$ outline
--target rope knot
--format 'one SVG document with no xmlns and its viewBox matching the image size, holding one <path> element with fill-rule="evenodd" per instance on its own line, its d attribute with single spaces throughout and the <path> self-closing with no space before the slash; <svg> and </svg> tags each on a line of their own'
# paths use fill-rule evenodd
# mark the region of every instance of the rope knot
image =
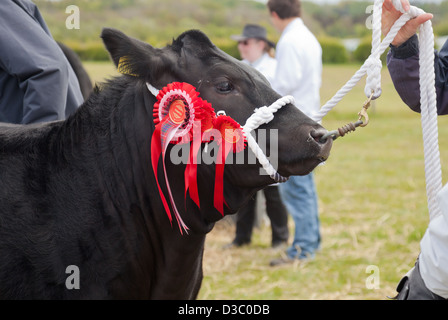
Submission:
<svg viewBox="0 0 448 320">
<path fill-rule="evenodd" d="M 406 11 L 404 9 L 400 0 L 392 0 L 393 4 L 396 9 L 397 10 L 401 12 L 402 13 L 406 13 Z"/>
<path fill-rule="evenodd" d="M 265 125 L 274 119 L 274 115 L 272 111 L 266 106 L 264 106 L 262 107 L 255 110 L 255 111 L 262 120 Z"/>
<path fill-rule="evenodd" d="M 367 69 L 367 75 L 365 91 L 366 96 L 369 97 L 371 96 L 373 91 L 372 101 L 380 97 L 382 92 L 381 85 L 381 77 L 382 63 L 379 57 L 370 56 L 366 61 L 365 65 Z"/>
</svg>

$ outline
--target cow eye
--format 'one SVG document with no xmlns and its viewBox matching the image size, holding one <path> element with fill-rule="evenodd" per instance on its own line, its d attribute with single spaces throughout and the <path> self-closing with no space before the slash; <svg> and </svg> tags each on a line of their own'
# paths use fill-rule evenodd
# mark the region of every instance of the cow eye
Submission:
<svg viewBox="0 0 448 320">
<path fill-rule="evenodd" d="M 233 89 L 234 88 L 232 84 L 228 81 L 226 80 L 227 81 L 222 81 L 218 82 L 215 86 L 218 92 L 221 93 L 230 93 Z"/>
</svg>

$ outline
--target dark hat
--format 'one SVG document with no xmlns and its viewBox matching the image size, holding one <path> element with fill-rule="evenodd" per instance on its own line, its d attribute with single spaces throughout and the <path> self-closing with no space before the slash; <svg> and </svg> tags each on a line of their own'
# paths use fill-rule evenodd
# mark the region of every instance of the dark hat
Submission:
<svg viewBox="0 0 448 320">
<path fill-rule="evenodd" d="M 272 42 L 267 39 L 267 32 L 265 28 L 258 25 L 250 24 L 248 24 L 244 27 L 242 35 L 232 35 L 231 38 L 239 42 L 239 41 L 243 41 L 248 39 L 253 38 L 266 41 L 271 47 L 275 48 L 275 43 Z"/>
</svg>

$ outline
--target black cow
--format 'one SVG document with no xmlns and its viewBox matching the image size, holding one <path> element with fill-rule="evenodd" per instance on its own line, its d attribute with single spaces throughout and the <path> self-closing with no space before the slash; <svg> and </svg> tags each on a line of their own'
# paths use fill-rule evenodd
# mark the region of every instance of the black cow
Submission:
<svg viewBox="0 0 448 320">
<path fill-rule="evenodd" d="M 156 100 L 146 88 L 147 81 L 159 89 L 174 81 L 187 82 L 198 88 L 201 97 L 210 102 L 216 111 L 223 110 L 242 125 L 253 112 L 254 108 L 270 104 L 279 98 L 261 74 L 222 52 L 200 31 L 185 32 L 165 48 L 158 49 L 111 29 L 104 29 L 101 35 L 116 65 L 125 55 L 130 74 L 112 79 L 96 92 L 68 120 L 25 126 L 1 124 L 0 129 L 0 299 L 193 299 L 197 296 L 202 280 L 202 260 L 205 236 L 222 216 L 213 206 L 214 165 L 199 164 L 197 179 L 201 203 L 199 209 L 189 197 L 184 198 L 184 165 L 174 165 L 167 160 L 166 166 L 174 197 L 183 220 L 190 229 L 188 234 L 181 235 L 177 227 L 170 224 L 161 202 L 151 165 L 151 138 L 154 130 L 153 107 Z M 328 157 L 332 142 L 318 142 L 326 131 L 291 104 L 277 112 L 274 120 L 261 128 L 277 128 L 279 133 L 279 173 L 285 176 L 307 174 Z M 259 174 L 260 165 L 255 164 L 226 165 L 224 182 L 225 214 L 234 214 L 257 191 L 273 182 L 269 176 Z M 79 275 L 79 288 L 67 285 L 75 275 Z M 159 182 L 164 180 L 159 171 Z"/>
</svg>

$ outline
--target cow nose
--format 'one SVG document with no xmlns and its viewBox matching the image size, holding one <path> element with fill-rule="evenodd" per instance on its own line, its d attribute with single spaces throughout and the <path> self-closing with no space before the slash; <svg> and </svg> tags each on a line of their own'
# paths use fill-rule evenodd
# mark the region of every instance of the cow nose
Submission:
<svg viewBox="0 0 448 320">
<path fill-rule="evenodd" d="M 310 135 L 316 142 L 320 144 L 324 144 L 326 143 L 328 139 L 328 134 L 327 136 L 328 131 L 327 130 L 323 128 L 318 128 L 320 129 L 315 129 L 311 130 Z"/>
</svg>

